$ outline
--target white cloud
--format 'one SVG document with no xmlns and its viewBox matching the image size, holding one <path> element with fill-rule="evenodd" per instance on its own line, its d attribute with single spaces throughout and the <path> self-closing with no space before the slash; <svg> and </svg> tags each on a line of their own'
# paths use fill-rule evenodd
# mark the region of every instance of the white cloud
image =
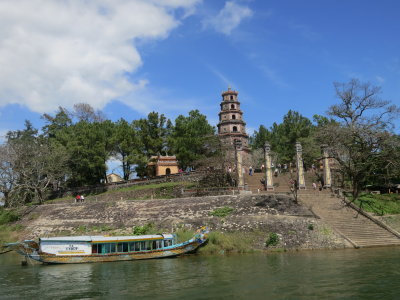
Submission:
<svg viewBox="0 0 400 300">
<path fill-rule="evenodd" d="M 249 18 L 253 15 L 253 11 L 249 7 L 242 5 L 236 3 L 232 1 L 226 1 L 225 5 L 217 15 L 211 18 L 205 20 L 203 24 L 206 27 L 211 27 L 218 32 L 222 33 L 226 35 L 230 35 L 233 30 L 240 25 L 240 24 L 244 19 Z"/>
<path fill-rule="evenodd" d="M 0 107 L 12 103 L 24 104 L 33 111 L 42 113 L 54 111 L 58 106 L 69 107 L 78 102 L 86 102 L 97 108 L 101 108 L 112 99 L 120 97 L 146 86 L 146 80 L 139 80 L 135 85 L 126 79 L 126 73 L 134 73 L 142 64 L 141 56 L 134 44 L 139 40 L 166 38 L 170 32 L 180 24 L 178 15 L 187 16 L 201 0 L 97 0 L 75 1 L 53 0 L 2 0 L 0 6 Z"/>
</svg>

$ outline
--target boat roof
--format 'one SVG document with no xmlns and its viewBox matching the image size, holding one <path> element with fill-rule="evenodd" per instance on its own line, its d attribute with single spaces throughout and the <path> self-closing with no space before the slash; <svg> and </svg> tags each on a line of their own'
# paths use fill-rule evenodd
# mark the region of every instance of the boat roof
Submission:
<svg viewBox="0 0 400 300">
<path fill-rule="evenodd" d="M 127 236 L 78 236 L 60 237 L 40 238 L 40 242 L 53 242 L 57 241 L 68 242 L 107 242 L 130 241 L 152 240 L 165 239 L 172 239 L 174 236 L 171 234 L 163 234 L 161 235 L 149 235 Z"/>
</svg>

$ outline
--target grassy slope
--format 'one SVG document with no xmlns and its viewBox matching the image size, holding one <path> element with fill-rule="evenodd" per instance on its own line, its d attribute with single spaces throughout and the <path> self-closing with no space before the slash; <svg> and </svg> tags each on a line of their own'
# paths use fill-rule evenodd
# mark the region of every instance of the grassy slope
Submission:
<svg viewBox="0 0 400 300">
<path fill-rule="evenodd" d="M 357 205 L 362 207 L 365 211 L 374 213 L 379 215 L 396 214 L 400 214 L 400 194 L 384 194 L 380 195 L 374 194 L 362 194 L 354 203 Z"/>
<path fill-rule="evenodd" d="M 89 195 L 85 196 L 85 201 L 90 201 L 94 200 L 98 197 L 120 193 L 118 194 L 125 193 L 128 195 L 137 192 L 144 192 L 142 197 L 135 197 L 135 199 L 140 200 L 150 199 L 152 197 L 156 199 L 174 198 L 173 192 L 174 188 L 176 188 L 180 186 L 185 187 L 189 187 L 194 184 L 190 182 L 165 182 L 163 183 L 143 185 L 135 185 L 128 187 L 124 187 L 119 189 L 111 190 L 107 191 L 103 193 Z M 71 196 L 46 201 L 46 203 L 52 203 L 62 201 L 71 200 Z"/>
</svg>

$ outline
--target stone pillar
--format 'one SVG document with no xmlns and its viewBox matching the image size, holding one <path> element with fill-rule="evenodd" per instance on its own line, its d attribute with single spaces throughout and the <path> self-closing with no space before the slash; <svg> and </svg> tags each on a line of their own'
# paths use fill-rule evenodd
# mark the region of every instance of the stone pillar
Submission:
<svg viewBox="0 0 400 300">
<path fill-rule="evenodd" d="M 236 163 L 236 168 L 238 183 L 237 181 L 237 186 L 240 188 L 244 188 L 244 179 L 243 172 L 242 153 L 242 142 L 239 140 L 235 140 L 234 143 L 235 143 Z"/>
<path fill-rule="evenodd" d="M 303 160 L 302 157 L 302 147 L 300 143 L 301 142 L 296 142 L 296 154 L 297 172 L 297 178 L 298 188 L 301 189 L 306 189 L 304 174 Z"/>
<path fill-rule="evenodd" d="M 331 171 L 329 162 L 328 147 L 327 145 L 321 145 L 321 150 L 323 162 L 323 172 L 324 184 L 324 188 L 330 188 L 332 185 Z"/>
<path fill-rule="evenodd" d="M 271 166 L 270 145 L 267 141 L 264 145 L 265 161 L 265 190 L 274 190 L 273 181 L 272 171 Z"/>
</svg>

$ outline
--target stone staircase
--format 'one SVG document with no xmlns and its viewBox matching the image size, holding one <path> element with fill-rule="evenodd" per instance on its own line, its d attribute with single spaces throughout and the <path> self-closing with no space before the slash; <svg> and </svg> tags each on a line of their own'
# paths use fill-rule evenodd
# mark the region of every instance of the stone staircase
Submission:
<svg viewBox="0 0 400 300">
<path fill-rule="evenodd" d="M 338 198 L 329 191 L 325 190 L 321 191 L 314 191 L 312 188 L 312 183 L 315 179 L 313 174 L 307 173 L 305 177 L 307 190 L 298 191 L 298 197 L 299 201 L 309 208 L 328 225 L 357 248 L 362 247 L 372 247 L 383 246 L 400 245 L 400 234 L 396 235 L 393 230 L 382 227 L 353 208 L 346 205 L 342 199 Z M 253 193 L 271 193 L 263 190 L 260 181 L 265 175 L 260 173 L 255 173 L 253 176 L 245 175 L 245 182 Z M 290 179 L 290 174 L 281 174 L 277 177 L 274 177 L 274 184 L 277 184 L 273 193 L 290 193 L 290 187 L 288 183 Z"/>
<path fill-rule="evenodd" d="M 370 247 L 396 245 L 400 245 L 400 238 L 388 230 L 377 224 L 365 216 L 354 209 L 346 205 L 343 200 L 332 195 L 326 191 L 318 192 L 300 192 L 299 197 L 300 201 L 307 206 L 318 216 L 357 248 L 360 247 Z"/>
</svg>

